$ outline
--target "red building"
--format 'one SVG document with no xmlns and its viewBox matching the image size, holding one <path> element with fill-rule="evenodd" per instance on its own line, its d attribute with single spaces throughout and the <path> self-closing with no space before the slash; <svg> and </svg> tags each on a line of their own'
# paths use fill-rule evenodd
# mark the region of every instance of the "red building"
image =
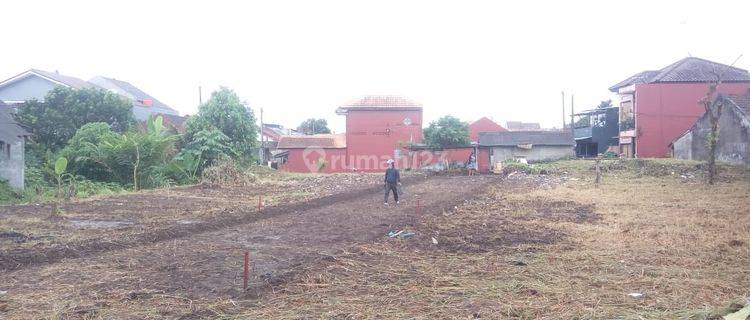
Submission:
<svg viewBox="0 0 750 320">
<path fill-rule="evenodd" d="M 705 111 L 699 101 L 707 94 L 709 84 L 716 79 L 716 73 L 721 74 L 722 82 L 718 89 L 719 93 L 738 94 L 746 92 L 750 87 L 750 73 L 746 70 L 733 67 L 698 58 L 688 57 L 659 70 L 645 71 L 633 75 L 608 89 L 620 95 L 619 136 L 621 154 L 627 157 L 665 157 L 669 155 L 669 144 L 690 128 Z"/>
<path fill-rule="evenodd" d="M 480 132 L 503 132 L 508 130 L 490 119 L 486 117 L 482 117 L 469 125 L 470 141 L 474 143 L 478 141 L 478 137 Z"/>
<path fill-rule="evenodd" d="M 384 171 L 388 159 L 395 159 L 402 168 L 410 167 L 407 145 L 422 143 L 422 105 L 405 98 L 396 96 L 367 96 L 337 108 L 336 113 L 346 116 L 346 133 L 337 135 L 283 136 L 279 139 L 278 149 L 285 150 L 276 157 L 283 157 L 281 169 L 286 171 L 303 172 Z"/>
<path fill-rule="evenodd" d="M 363 171 L 380 171 L 385 169 L 385 161 L 392 159 L 399 161 L 403 168 L 407 166 L 405 154 L 407 145 L 422 142 L 422 105 L 403 97 L 393 96 L 367 96 L 340 107 L 336 110 L 337 114 L 346 116 L 346 157 L 348 168 L 352 170 Z"/>
</svg>

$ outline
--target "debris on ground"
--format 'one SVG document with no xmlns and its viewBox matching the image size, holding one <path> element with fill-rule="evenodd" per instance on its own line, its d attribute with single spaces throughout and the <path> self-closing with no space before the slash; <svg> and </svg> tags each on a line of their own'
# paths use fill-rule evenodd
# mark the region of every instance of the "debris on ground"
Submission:
<svg viewBox="0 0 750 320">
<path fill-rule="evenodd" d="M 438 240 L 434 237 L 431 238 L 433 244 L 437 245 L 438 244 Z"/>
<path fill-rule="evenodd" d="M 519 260 L 514 260 L 510 262 L 512 263 L 511 264 L 515 266 L 525 266 L 528 264 L 524 262 Z"/>
<path fill-rule="evenodd" d="M 401 231 L 391 231 L 386 235 L 390 238 L 400 238 L 404 239 L 412 237 L 416 235 L 416 233 L 404 230 L 399 230 Z"/>
<path fill-rule="evenodd" d="M 733 313 L 728 314 L 722 318 L 726 320 L 745 320 L 749 318 L 750 318 L 750 304 L 747 305 L 741 309 Z"/>
<path fill-rule="evenodd" d="M 630 293 L 627 295 L 633 298 L 642 298 L 644 295 L 641 293 L 637 293 L 638 292 L 634 293 Z"/>
</svg>

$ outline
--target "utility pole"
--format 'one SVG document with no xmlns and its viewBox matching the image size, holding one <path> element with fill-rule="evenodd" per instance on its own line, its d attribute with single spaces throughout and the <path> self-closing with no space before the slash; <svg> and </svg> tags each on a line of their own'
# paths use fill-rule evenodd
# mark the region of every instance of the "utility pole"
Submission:
<svg viewBox="0 0 750 320">
<path fill-rule="evenodd" d="M 562 96 L 562 124 L 563 124 L 562 128 L 564 131 L 566 123 L 565 104 L 565 96 L 564 91 L 561 92 Z"/>
<path fill-rule="evenodd" d="M 575 115 L 574 108 L 574 96 L 572 93 L 571 98 L 571 132 L 574 132 L 574 124 L 575 126 L 574 117 L 574 113 Z"/>
<path fill-rule="evenodd" d="M 199 99 L 199 105 L 202 105 L 202 90 L 201 86 L 198 87 Z"/>
<path fill-rule="evenodd" d="M 263 165 L 265 161 L 264 154 L 265 149 L 264 151 L 265 144 L 264 142 L 265 138 L 263 132 L 264 123 L 263 122 L 263 109 L 264 108 L 260 107 L 260 136 L 261 144 L 259 150 L 259 162 L 262 166 Z"/>
<path fill-rule="evenodd" d="M 574 113 L 575 115 L 574 108 L 574 94 L 571 94 L 571 117 L 570 128 L 574 141 L 574 151 L 577 156 L 577 143 L 575 143 L 575 124 Z"/>
</svg>

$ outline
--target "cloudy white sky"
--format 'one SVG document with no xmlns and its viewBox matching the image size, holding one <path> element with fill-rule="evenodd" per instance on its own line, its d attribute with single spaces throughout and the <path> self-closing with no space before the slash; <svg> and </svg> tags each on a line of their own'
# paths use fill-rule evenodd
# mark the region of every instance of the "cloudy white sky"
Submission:
<svg viewBox="0 0 750 320">
<path fill-rule="evenodd" d="M 485 115 L 501 123 L 510 120 L 538 122 L 547 127 L 561 126 L 561 91 L 575 94 L 576 110 L 613 97 L 606 88 L 637 71 L 657 69 L 690 55 L 728 64 L 744 53 L 736 66 L 750 68 L 750 1 L 462 1 L 91 1 L 19 1 L 4 1 L 0 9 L 3 28 L 0 56 L 0 78 L 5 79 L 33 67 L 87 79 L 101 75 L 129 81 L 185 114 L 197 112 L 199 86 L 203 86 L 204 98 L 221 84 L 232 88 L 255 109 L 264 107 L 266 121 L 295 126 L 308 117 L 326 117 L 336 131 L 343 130 L 343 117 L 333 114 L 336 107 L 359 96 L 373 94 L 398 94 L 423 103 L 427 121 L 449 113 L 469 122 Z"/>
</svg>

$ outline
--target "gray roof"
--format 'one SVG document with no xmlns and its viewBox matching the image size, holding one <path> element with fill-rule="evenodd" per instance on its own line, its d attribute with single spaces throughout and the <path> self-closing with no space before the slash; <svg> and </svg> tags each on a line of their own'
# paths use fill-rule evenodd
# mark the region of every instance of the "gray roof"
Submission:
<svg viewBox="0 0 750 320">
<path fill-rule="evenodd" d="M 724 97 L 733 104 L 746 118 L 750 119 L 750 92 L 742 95 L 730 95 Z"/>
<path fill-rule="evenodd" d="M 572 133 L 568 130 L 564 131 L 518 131 L 496 132 L 479 132 L 478 144 L 481 146 L 515 146 L 527 144 L 536 145 L 546 145 L 569 146 L 575 145 Z"/>
<path fill-rule="evenodd" d="M 56 72 L 50 72 L 42 70 L 36 69 L 30 69 L 31 72 L 36 73 L 42 76 L 76 89 L 88 88 L 93 86 L 92 84 L 81 79 L 70 76 L 63 75 Z"/>
<path fill-rule="evenodd" d="M 26 136 L 31 135 L 25 130 L 17 123 L 13 117 L 12 112 L 12 108 L 0 101 L 0 140 L 7 142 L 14 142 L 21 139 Z"/>
<path fill-rule="evenodd" d="M 150 99 L 152 102 L 152 106 L 155 107 L 167 109 L 177 111 L 145 92 L 128 82 L 112 78 L 102 77 L 101 76 L 95 78 L 90 81 L 95 84 L 100 85 L 96 82 L 98 78 L 102 79 L 106 81 L 119 88 L 134 98 L 134 102 L 136 106 L 144 106 L 144 100 Z"/>
<path fill-rule="evenodd" d="M 750 82 L 750 73 L 746 70 L 715 62 L 695 57 L 689 57 L 680 60 L 666 67 L 656 71 L 644 71 L 630 77 L 620 82 L 609 88 L 609 90 L 615 92 L 620 88 L 634 84 L 647 83 L 663 83 L 686 82 L 710 82 L 716 80 L 716 73 L 720 74 L 722 82 Z"/>
<path fill-rule="evenodd" d="M 637 84 L 646 83 L 650 82 L 653 77 L 660 73 L 656 70 L 646 70 L 648 71 L 643 71 L 636 74 L 610 87 L 609 90 L 614 92 L 618 90 L 619 88 L 628 86 L 633 84 Z"/>
</svg>

